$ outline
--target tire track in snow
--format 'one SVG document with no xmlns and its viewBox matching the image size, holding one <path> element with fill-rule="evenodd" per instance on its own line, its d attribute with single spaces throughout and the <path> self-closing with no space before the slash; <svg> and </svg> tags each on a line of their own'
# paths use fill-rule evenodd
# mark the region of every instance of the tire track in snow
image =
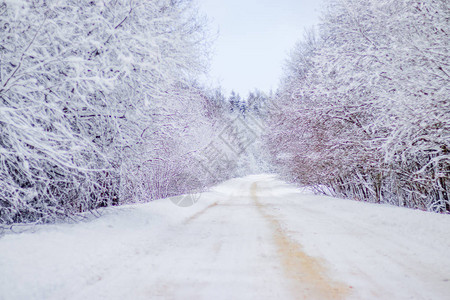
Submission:
<svg viewBox="0 0 450 300">
<path fill-rule="evenodd" d="M 267 213 L 264 209 L 264 205 L 258 200 L 257 193 L 257 184 L 256 182 L 251 185 L 251 196 L 257 208 L 262 215 L 270 224 L 273 231 L 273 238 L 279 253 L 285 273 L 292 282 L 292 291 L 296 299 L 343 299 L 350 291 L 348 286 L 342 283 L 335 281 L 327 276 L 326 269 L 319 260 L 306 254 L 303 250 L 301 245 L 295 242 L 289 238 L 278 220 L 273 216 Z"/>
<path fill-rule="evenodd" d="M 184 225 L 189 223 L 196 219 L 202 215 L 208 210 L 213 207 L 217 206 L 218 204 L 218 202 L 216 202 L 208 206 L 202 210 L 196 213 L 183 222 Z"/>
</svg>

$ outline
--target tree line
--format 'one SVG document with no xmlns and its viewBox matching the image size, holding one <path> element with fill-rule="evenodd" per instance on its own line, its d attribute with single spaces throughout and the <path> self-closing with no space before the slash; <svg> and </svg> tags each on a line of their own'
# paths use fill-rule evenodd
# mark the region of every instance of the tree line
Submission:
<svg viewBox="0 0 450 300">
<path fill-rule="evenodd" d="M 315 187 L 319 191 L 356 200 L 390 204 L 438 212 L 450 212 L 450 52 L 449 24 L 450 6 L 447 0 L 405 0 L 401 1 L 385 0 L 332 0 L 327 2 L 327 6 L 317 30 L 309 30 L 292 51 L 287 62 L 281 86 L 273 100 L 279 109 L 271 111 L 268 121 L 269 129 L 265 137 L 265 142 L 271 153 L 271 160 L 283 176 L 294 182 Z"/>
<path fill-rule="evenodd" d="M 155 199 L 183 193 L 212 184 L 232 172 L 200 181 L 186 180 L 205 174 L 196 161 L 195 155 L 224 124 L 225 118 L 206 89 L 197 84 L 199 76 L 205 73 L 208 63 L 210 39 L 205 19 L 199 14 L 195 4 L 189 0 L 166 0 L 144 1 L 118 0 L 111 1 L 73 0 L 0 0 L 0 223 L 7 224 L 23 222 L 49 222 L 101 207 Z"/>
</svg>

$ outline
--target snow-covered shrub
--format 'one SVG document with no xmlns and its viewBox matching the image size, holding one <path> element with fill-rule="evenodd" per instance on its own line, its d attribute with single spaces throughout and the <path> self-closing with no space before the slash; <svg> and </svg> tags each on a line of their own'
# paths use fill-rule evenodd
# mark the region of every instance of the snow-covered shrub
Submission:
<svg viewBox="0 0 450 300">
<path fill-rule="evenodd" d="M 283 111 L 273 113 L 271 121 L 272 130 L 267 138 L 275 163 L 279 164 L 281 172 L 295 181 L 318 186 L 324 185 L 332 189 L 336 195 L 374 202 L 385 202 L 405 206 L 436 211 L 450 211 L 449 193 L 450 163 L 449 150 L 450 144 L 449 73 L 449 5 L 447 1 L 433 0 L 422 1 L 410 0 L 400 1 L 346 0 L 328 2 L 328 9 L 324 15 L 317 38 L 308 37 L 295 49 L 290 58 L 283 85 L 278 94 L 278 102 Z"/>
<path fill-rule="evenodd" d="M 177 115 L 185 108 L 195 106 L 197 101 L 189 93 L 181 92 L 179 86 L 189 86 L 194 78 L 205 69 L 207 40 L 204 25 L 190 0 L 125 1 L 54 0 L 50 1 L 28 0 L 4 0 L 0 4 L 0 223 L 39 221 L 44 222 L 101 206 L 116 204 L 131 200 L 122 198 L 126 190 L 133 190 L 149 180 L 139 172 L 150 161 L 180 159 L 186 149 L 170 144 L 186 137 L 179 132 L 192 132 L 191 125 Z M 202 116 L 202 103 L 196 115 Z"/>
</svg>

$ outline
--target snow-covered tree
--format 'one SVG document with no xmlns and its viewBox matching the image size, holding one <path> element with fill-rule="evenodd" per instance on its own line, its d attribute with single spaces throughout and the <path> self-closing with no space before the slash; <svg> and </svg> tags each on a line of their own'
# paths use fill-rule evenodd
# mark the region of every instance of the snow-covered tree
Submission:
<svg viewBox="0 0 450 300">
<path fill-rule="evenodd" d="M 296 181 L 333 191 L 336 195 L 376 202 L 383 202 L 436 211 L 449 211 L 449 160 L 448 151 L 450 138 L 449 91 L 449 18 L 449 4 L 445 1 L 418 1 L 414 0 L 396 1 L 351 0 L 337 1 L 328 1 L 328 8 L 323 16 L 318 38 L 310 34 L 304 40 L 292 53 L 282 87 L 278 93 L 277 102 L 282 112 L 273 112 L 268 142 L 275 162 L 279 165 L 280 171 Z"/>
<path fill-rule="evenodd" d="M 196 76 L 204 71 L 207 64 L 207 33 L 204 20 L 200 18 L 193 3 L 187 0 L 134 1 L 130 0 L 108 1 L 64 0 L 43 1 L 21 0 L 7 0 L 0 3 L 0 222 L 49 221 L 78 212 L 122 202 L 150 199 L 168 187 L 159 187 L 143 193 L 141 187 L 156 186 L 148 183 L 155 178 L 146 176 L 150 173 L 169 177 L 177 175 L 171 168 L 177 161 L 185 161 L 191 139 L 208 120 L 204 103 L 193 83 Z M 166 168 L 167 173 L 163 175 L 160 168 Z M 192 121 L 200 119 L 199 125 Z M 147 170 L 151 161 L 151 171 Z"/>
</svg>

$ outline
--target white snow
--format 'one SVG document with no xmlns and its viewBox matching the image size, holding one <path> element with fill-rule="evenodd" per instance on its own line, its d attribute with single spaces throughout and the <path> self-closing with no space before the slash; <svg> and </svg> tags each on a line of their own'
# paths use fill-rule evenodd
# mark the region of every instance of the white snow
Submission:
<svg viewBox="0 0 450 300">
<path fill-rule="evenodd" d="M 317 299 L 335 298 L 354 299 L 447 299 L 450 292 L 450 216 L 313 195 L 278 180 L 273 175 L 256 175 L 229 181 L 201 195 L 199 202 L 190 208 L 178 208 L 168 199 L 137 205 L 107 209 L 102 217 L 84 223 L 40 226 L 33 232 L 6 235 L 0 238 L 0 299 L 245 299 L 292 299 L 296 298 Z"/>
</svg>

